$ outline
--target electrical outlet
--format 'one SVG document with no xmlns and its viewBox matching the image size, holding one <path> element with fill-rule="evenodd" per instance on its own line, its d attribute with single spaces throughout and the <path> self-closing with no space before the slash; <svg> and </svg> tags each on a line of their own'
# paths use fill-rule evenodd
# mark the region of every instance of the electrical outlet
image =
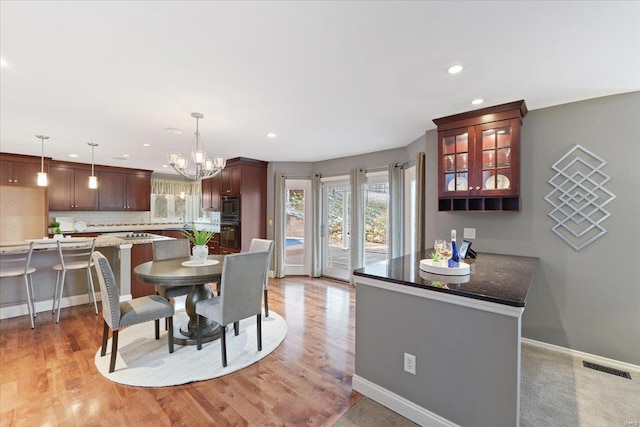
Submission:
<svg viewBox="0 0 640 427">
<path fill-rule="evenodd" d="M 413 355 L 406 353 L 404 353 L 404 371 L 414 375 L 416 375 L 416 357 Z"/>
<path fill-rule="evenodd" d="M 463 231 L 463 238 L 468 239 L 475 239 L 476 237 L 476 229 L 474 228 L 464 228 Z"/>
</svg>

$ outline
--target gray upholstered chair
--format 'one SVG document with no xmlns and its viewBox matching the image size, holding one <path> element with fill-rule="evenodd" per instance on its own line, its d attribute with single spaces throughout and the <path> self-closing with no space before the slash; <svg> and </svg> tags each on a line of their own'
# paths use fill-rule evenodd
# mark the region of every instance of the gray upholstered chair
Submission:
<svg viewBox="0 0 640 427">
<path fill-rule="evenodd" d="M 249 252 L 268 252 L 267 264 L 267 268 L 265 272 L 263 284 L 264 293 L 264 297 L 265 317 L 269 317 L 268 300 L 268 273 L 272 255 L 274 247 L 274 242 L 271 240 L 253 238 L 251 242 Z"/>
<path fill-rule="evenodd" d="M 120 302 L 114 274 L 106 257 L 100 251 L 95 251 L 93 255 L 102 294 L 102 305 L 104 321 L 101 356 L 106 354 L 109 329 L 113 330 L 111 355 L 109 373 L 115 370 L 119 330 L 128 326 L 153 320 L 155 321 L 155 340 L 159 339 L 159 319 L 166 317 L 169 331 L 167 335 L 169 352 L 173 353 L 174 349 L 173 340 L 173 324 L 174 306 L 161 296 L 154 295 L 135 298 L 127 301 Z"/>
<path fill-rule="evenodd" d="M 159 261 L 174 258 L 186 257 L 190 256 L 190 244 L 188 239 L 178 239 L 174 240 L 152 241 L 153 261 Z M 168 287 L 160 285 L 155 285 L 156 294 L 161 296 L 168 300 L 178 296 L 187 295 L 193 286 L 186 286 Z"/>
<path fill-rule="evenodd" d="M 53 266 L 53 268 L 57 273 L 56 285 L 55 287 L 52 310 L 54 314 L 57 312 L 55 321 L 59 323 L 61 298 L 63 297 L 65 278 L 68 271 L 77 270 L 85 270 L 87 279 L 89 303 L 94 305 L 95 314 L 97 315 L 98 311 L 91 271 L 93 264 L 92 255 L 95 248 L 95 238 L 89 239 L 83 242 L 65 242 L 61 239 L 56 241 L 60 263 Z"/>
<path fill-rule="evenodd" d="M 202 317 L 206 317 L 220 323 L 221 332 L 221 351 L 223 368 L 227 366 L 226 342 L 226 326 L 234 322 L 235 335 L 239 334 L 239 321 L 249 317 L 255 315 L 257 324 L 257 341 L 258 351 L 262 351 L 262 336 L 261 323 L 263 279 L 267 265 L 268 252 L 246 252 L 227 255 L 224 260 L 220 285 L 220 296 L 201 301 L 196 304 L 197 322 L 197 350 L 202 349 Z"/>
<path fill-rule="evenodd" d="M 32 274 L 37 270 L 30 266 L 34 243 L 32 242 L 29 244 L 9 244 L 0 246 L 0 278 L 17 277 L 22 277 L 24 282 L 27 298 L 27 304 L 30 317 L 31 329 L 35 327 L 34 319 L 36 315 L 35 307 L 34 303 L 35 299 L 33 287 Z"/>
</svg>

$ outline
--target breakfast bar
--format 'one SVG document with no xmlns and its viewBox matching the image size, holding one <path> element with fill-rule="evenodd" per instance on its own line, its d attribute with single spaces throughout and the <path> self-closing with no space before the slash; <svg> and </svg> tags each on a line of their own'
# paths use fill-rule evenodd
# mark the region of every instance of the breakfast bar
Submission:
<svg viewBox="0 0 640 427">
<path fill-rule="evenodd" d="M 437 276 L 420 270 L 420 260 L 430 258 L 431 251 L 424 251 L 375 264 L 353 271 L 356 290 L 356 332 L 354 389 L 422 425 L 519 426 L 521 317 L 525 307 L 526 298 L 538 264 L 538 258 L 480 253 L 476 260 L 470 260 L 471 274 L 464 276 Z"/>
</svg>

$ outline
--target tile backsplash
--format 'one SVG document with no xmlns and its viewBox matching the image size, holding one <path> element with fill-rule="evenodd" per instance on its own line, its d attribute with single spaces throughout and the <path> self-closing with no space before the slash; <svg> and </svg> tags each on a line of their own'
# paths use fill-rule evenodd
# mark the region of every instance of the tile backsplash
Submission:
<svg viewBox="0 0 640 427">
<path fill-rule="evenodd" d="M 133 212 L 107 211 L 103 212 L 97 211 L 49 211 L 49 221 L 53 220 L 57 217 L 73 217 L 74 221 L 84 221 L 88 226 L 105 225 L 145 224 L 151 223 L 151 216 L 149 211 L 140 212 L 140 211 Z"/>
</svg>

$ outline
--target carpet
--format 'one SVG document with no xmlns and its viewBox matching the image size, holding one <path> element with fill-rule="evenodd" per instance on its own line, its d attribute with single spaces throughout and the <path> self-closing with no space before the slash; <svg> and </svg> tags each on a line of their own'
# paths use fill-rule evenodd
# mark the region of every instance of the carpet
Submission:
<svg viewBox="0 0 640 427">
<path fill-rule="evenodd" d="M 354 427 L 358 426 L 375 427 L 417 427 L 417 424 L 365 396 L 364 396 L 333 425 L 335 427 Z"/>
<path fill-rule="evenodd" d="M 106 378 L 114 382 L 126 385 L 145 387 L 165 387 L 210 379 L 226 375 L 250 365 L 265 357 L 276 349 L 286 336 L 287 326 L 283 318 L 270 309 L 270 316 L 262 318 L 262 351 L 257 350 L 256 320 L 255 316 L 240 321 L 239 336 L 233 336 L 233 326 L 227 328 L 227 356 L 228 366 L 223 369 L 221 359 L 220 340 L 204 343 L 201 351 L 197 351 L 195 345 L 175 345 L 174 353 L 170 354 L 168 350 L 166 331 L 162 331 L 159 340 L 154 340 L 154 328 L 153 321 L 128 327 L 120 331 L 116 367 L 114 373 L 108 373 L 111 350 L 111 339 L 109 339 L 106 356 L 100 357 L 100 347 L 95 356 L 95 364 L 99 372 Z M 189 318 L 183 310 L 178 310 L 174 316 L 175 328 Z"/>
<path fill-rule="evenodd" d="M 560 426 L 579 426 L 590 427 L 613 426 L 640 426 L 640 371 L 630 370 L 631 380 L 587 368 L 582 365 L 583 358 L 527 343 L 522 343 L 521 415 L 519 424 L 523 427 Z M 411 421 L 370 399 L 364 396 L 335 423 L 335 427 L 358 427 L 415 426 Z"/>
</svg>

